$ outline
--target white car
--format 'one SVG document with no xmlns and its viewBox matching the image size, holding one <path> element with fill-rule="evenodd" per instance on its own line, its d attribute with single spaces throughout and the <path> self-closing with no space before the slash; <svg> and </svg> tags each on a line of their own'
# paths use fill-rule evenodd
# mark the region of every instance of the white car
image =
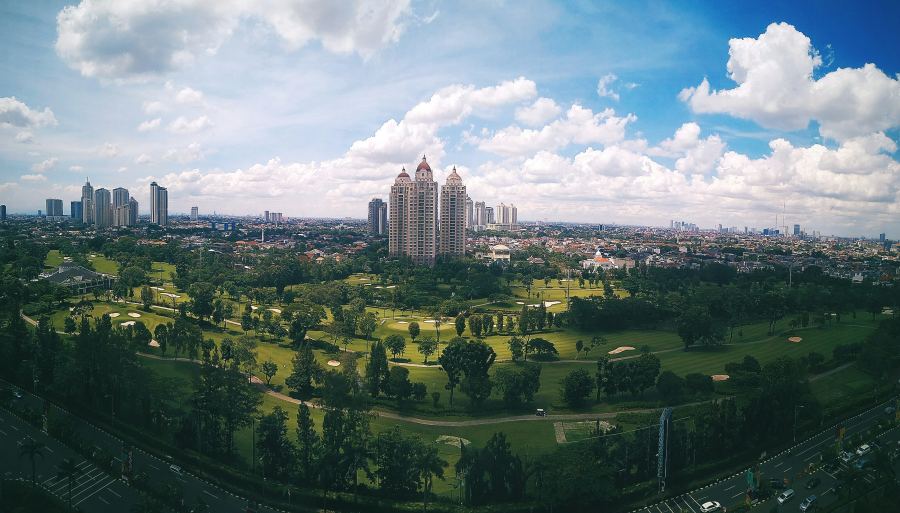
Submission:
<svg viewBox="0 0 900 513">
<path fill-rule="evenodd" d="M 868 444 L 864 444 L 857 448 L 856 452 L 857 456 L 863 456 L 871 452 L 872 448 Z"/>
<path fill-rule="evenodd" d="M 793 489 L 786 489 L 781 493 L 777 496 L 776 500 L 777 500 L 779 504 L 784 504 L 788 502 L 793 499 L 795 493 Z"/>
<path fill-rule="evenodd" d="M 703 503 L 700 507 L 700 513 L 712 513 L 721 510 L 721 503 L 714 501 L 710 501 Z"/>
</svg>

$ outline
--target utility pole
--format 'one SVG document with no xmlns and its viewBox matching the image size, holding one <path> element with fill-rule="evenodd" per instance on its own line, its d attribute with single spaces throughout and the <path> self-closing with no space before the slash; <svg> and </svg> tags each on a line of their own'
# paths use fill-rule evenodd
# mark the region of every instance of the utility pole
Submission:
<svg viewBox="0 0 900 513">
<path fill-rule="evenodd" d="M 805 407 L 802 405 L 795 405 L 794 410 L 793 436 L 793 443 L 796 443 L 796 431 L 797 427 L 798 413 L 799 409 L 803 409 Z"/>
</svg>

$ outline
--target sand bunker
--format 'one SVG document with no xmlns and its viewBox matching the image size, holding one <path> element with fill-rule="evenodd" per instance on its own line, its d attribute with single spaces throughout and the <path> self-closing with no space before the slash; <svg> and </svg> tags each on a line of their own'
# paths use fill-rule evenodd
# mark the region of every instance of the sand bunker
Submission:
<svg viewBox="0 0 900 513">
<path fill-rule="evenodd" d="M 134 312 L 130 312 L 127 314 L 129 317 L 136 318 L 140 318 L 141 316 L 141 314 Z"/>
<path fill-rule="evenodd" d="M 802 339 L 803 338 L 794 336 L 795 337 L 792 337 L 788 338 L 788 341 L 792 343 L 798 343 L 802 341 Z"/>
<path fill-rule="evenodd" d="M 545 307 L 550 307 L 554 305 L 562 303 L 559 301 L 545 301 L 543 302 Z"/>
<path fill-rule="evenodd" d="M 408 322 L 406 321 L 396 321 L 398 325 L 399 324 L 408 324 Z"/>
<path fill-rule="evenodd" d="M 159 342 L 154 339 L 150 341 L 148 345 L 151 347 L 155 347 L 156 348 L 160 347 L 160 346 Z"/>
<path fill-rule="evenodd" d="M 378 289 L 382 289 L 385 287 L 381 286 L 377 286 L 374 288 Z"/>
<path fill-rule="evenodd" d="M 635 350 L 637 348 L 630 346 L 620 346 L 608 352 L 607 353 L 612 355 L 621 353 L 627 351 Z"/>
<path fill-rule="evenodd" d="M 277 308 L 269 308 L 268 310 L 278 314 L 281 314 L 282 312 L 282 310 Z"/>
<path fill-rule="evenodd" d="M 360 276 L 359 281 L 369 281 L 369 278 L 361 277 Z"/>
<path fill-rule="evenodd" d="M 366 286 L 370 286 L 373 284 L 371 283 L 364 283 L 361 285 Z"/>
<path fill-rule="evenodd" d="M 70 307 L 69 309 L 70 313 L 72 311 L 74 311 L 74 307 Z"/>
<path fill-rule="evenodd" d="M 460 437 L 449 435 L 440 435 L 436 440 L 437 443 L 445 443 L 456 447 L 460 447 L 464 445 L 468 446 L 471 442 L 468 440 Z"/>
<path fill-rule="evenodd" d="M 516 304 L 522 305 L 525 303 L 521 301 L 516 301 Z"/>
<path fill-rule="evenodd" d="M 110 318 L 115 318 L 120 316 L 120 313 L 115 312 L 113 313 L 108 314 Z"/>
<path fill-rule="evenodd" d="M 121 327 L 126 327 L 135 325 L 137 323 L 134 321 L 125 321 L 120 324 Z"/>
<path fill-rule="evenodd" d="M 162 287 L 160 287 L 154 286 L 149 288 L 159 291 L 163 291 L 166 290 Z"/>
<path fill-rule="evenodd" d="M 339 361 L 333 360 L 329 360 L 327 363 L 327 365 L 332 367 L 336 367 L 341 365 Z"/>
<path fill-rule="evenodd" d="M 711 378 L 714 382 L 720 382 L 728 380 L 730 376 L 726 374 L 719 374 L 715 375 L 712 375 Z"/>
<path fill-rule="evenodd" d="M 180 298 L 181 296 L 176 294 L 164 292 L 160 294 L 171 298 Z"/>
<path fill-rule="evenodd" d="M 391 289 L 396 288 L 396 285 L 392 285 L 384 287 L 387 289 Z"/>
<path fill-rule="evenodd" d="M 251 305 L 251 310 L 255 310 L 254 311 L 258 309 L 258 307 L 256 306 Z"/>
</svg>

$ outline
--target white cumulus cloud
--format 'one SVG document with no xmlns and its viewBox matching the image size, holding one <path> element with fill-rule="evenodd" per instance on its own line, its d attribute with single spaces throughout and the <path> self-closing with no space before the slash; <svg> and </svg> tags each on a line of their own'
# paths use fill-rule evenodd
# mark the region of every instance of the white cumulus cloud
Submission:
<svg viewBox="0 0 900 513">
<path fill-rule="evenodd" d="M 728 74 L 738 87 L 713 91 L 706 78 L 697 86 L 682 90 L 678 97 L 698 113 L 723 113 L 754 121 L 765 127 L 786 130 L 805 129 L 813 119 L 818 122 L 821 135 L 840 141 L 888 129 L 900 125 L 900 80 L 888 76 L 873 64 L 867 64 L 860 68 L 842 68 L 815 79 L 813 73 L 823 62 L 809 38 L 787 23 L 773 23 L 757 38 L 730 39 L 729 46 Z"/>
<path fill-rule="evenodd" d="M 46 126 L 53 126 L 58 124 L 53 112 L 47 107 L 42 111 L 32 109 L 27 105 L 14 97 L 2 97 L 0 100 L 0 127 L 36 128 Z"/>
<path fill-rule="evenodd" d="M 56 166 L 58 162 L 58 158 L 54 157 L 45 160 L 41 162 L 37 163 L 32 166 L 31 170 L 36 173 L 43 173 L 52 169 Z"/>
<path fill-rule="evenodd" d="M 517 108 L 515 112 L 515 119 L 520 123 L 529 126 L 540 126 L 555 118 L 561 113 L 561 109 L 555 101 L 549 98 L 541 97 L 530 105 Z"/>
<path fill-rule="evenodd" d="M 138 125 L 137 130 L 141 132 L 151 131 L 156 129 L 160 127 L 161 122 L 161 118 L 155 118 L 151 120 L 147 120 L 142 122 Z"/>
<path fill-rule="evenodd" d="M 181 115 L 169 124 L 168 129 L 171 132 L 179 134 L 184 134 L 195 133 L 204 130 L 213 126 L 213 123 L 205 114 L 193 119 L 189 119 Z"/>
</svg>

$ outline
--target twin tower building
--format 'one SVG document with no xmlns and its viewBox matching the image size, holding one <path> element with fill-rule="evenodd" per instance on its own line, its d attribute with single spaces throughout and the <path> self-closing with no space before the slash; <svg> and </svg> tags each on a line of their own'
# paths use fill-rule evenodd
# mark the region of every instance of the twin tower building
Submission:
<svg viewBox="0 0 900 513">
<path fill-rule="evenodd" d="M 417 167 L 414 179 L 403 169 L 396 179 L 391 189 L 388 208 L 389 214 L 388 232 L 389 238 L 389 253 L 393 256 L 407 256 L 416 264 L 433 265 L 438 256 L 465 255 L 466 205 L 466 188 L 454 167 L 438 195 L 438 186 L 433 177 L 432 170 L 424 156 Z"/>
</svg>

